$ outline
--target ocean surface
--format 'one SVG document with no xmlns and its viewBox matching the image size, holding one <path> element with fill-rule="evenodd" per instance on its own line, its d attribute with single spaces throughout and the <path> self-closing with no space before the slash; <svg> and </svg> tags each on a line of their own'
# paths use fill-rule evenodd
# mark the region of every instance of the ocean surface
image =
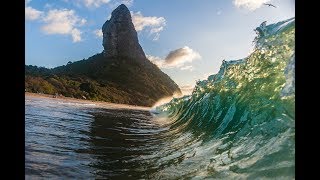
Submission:
<svg viewBox="0 0 320 180">
<path fill-rule="evenodd" d="M 25 102 L 25 179 L 44 179 L 48 178 L 65 179 L 189 179 L 295 179 L 295 18 L 268 25 L 264 22 L 255 29 L 257 35 L 253 42 L 255 46 L 254 51 L 246 58 L 235 60 L 224 61 L 218 73 L 210 76 L 206 80 L 198 81 L 191 95 L 173 99 L 168 103 L 155 107 L 150 110 L 126 109 L 109 109 L 98 105 L 72 102 L 66 100 L 34 97 L 26 97 Z"/>
</svg>

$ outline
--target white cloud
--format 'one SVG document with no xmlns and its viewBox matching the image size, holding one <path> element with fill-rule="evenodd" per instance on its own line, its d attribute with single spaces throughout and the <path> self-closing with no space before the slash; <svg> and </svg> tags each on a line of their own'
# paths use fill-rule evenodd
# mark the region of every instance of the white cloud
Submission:
<svg viewBox="0 0 320 180">
<path fill-rule="evenodd" d="M 179 69 L 182 70 L 186 70 L 193 71 L 194 70 L 193 66 L 189 65 L 188 66 L 184 66 Z"/>
<path fill-rule="evenodd" d="M 79 5 L 82 4 L 88 8 L 98 8 L 103 5 L 108 4 L 111 8 L 115 8 L 121 4 L 125 4 L 127 6 L 131 6 L 133 4 L 133 0 L 77 0 L 77 1 L 73 3 L 75 3 Z"/>
<path fill-rule="evenodd" d="M 194 60 L 199 59 L 201 58 L 200 54 L 187 46 L 185 46 L 185 47 L 174 50 L 170 52 L 169 53 L 166 57 L 165 59 L 149 55 L 147 55 L 147 57 L 148 59 L 159 67 L 162 68 L 172 68 L 177 67 L 181 69 L 182 70 L 189 70 L 193 69 L 193 67 L 185 66 L 184 65 L 189 62 L 191 62 Z"/>
<path fill-rule="evenodd" d="M 73 39 L 73 42 L 77 42 L 81 41 L 81 33 L 79 29 L 75 28 L 71 30 L 71 35 Z"/>
<path fill-rule="evenodd" d="M 81 35 L 82 33 L 77 27 L 84 25 L 86 22 L 86 20 L 77 16 L 74 11 L 75 10 L 61 9 L 53 9 L 48 12 L 45 17 L 42 18 L 42 21 L 46 23 L 46 24 L 41 27 L 42 31 L 47 34 L 56 34 L 71 35 L 73 40 L 73 42 L 77 42 L 81 41 Z"/>
<path fill-rule="evenodd" d="M 162 26 L 157 28 L 153 28 L 149 31 L 152 33 L 159 33 L 160 32 L 165 28 Z"/>
<path fill-rule="evenodd" d="M 102 38 L 103 36 L 103 34 L 101 29 L 97 29 L 92 32 L 97 36 L 95 37 Z"/>
<path fill-rule="evenodd" d="M 166 21 L 164 17 L 158 17 L 152 16 L 146 17 L 148 16 L 143 16 L 141 12 L 135 12 L 137 13 L 131 12 L 133 23 L 137 32 L 145 30 L 149 32 L 151 35 L 154 34 L 154 36 L 153 40 L 158 40 L 160 35 L 160 33 L 164 28 L 166 25 Z"/>
<path fill-rule="evenodd" d="M 233 2 L 236 7 L 241 8 L 241 7 L 243 8 L 250 9 L 248 10 L 252 11 L 259 8 L 264 4 L 262 3 L 266 3 L 270 1 L 271 0 L 234 0 Z"/>
<path fill-rule="evenodd" d="M 35 9 L 29 6 L 25 8 L 25 19 L 28 20 L 35 20 L 40 18 L 43 13 L 44 12 Z"/>
<path fill-rule="evenodd" d="M 90 8 L 93 7 L 97 7 L 95 8 L 102 6 L 100 5 L 106 4 L 110 2 L 110 0 L 83 0 L 83 2 L 85 6 Z"/>
<path fill-rule="evenodd" d="M 222 13 L 221 9 L 220 11 L 219 9 L 216 13 L 217 15 L 221 15 Z"/>
<path fill-rule="evenodd" d="M 185 47 L 174 50 L 169 53 L 165 59 L 166 64 L 173 66 L 181 66 L 187 62 L 191 62 L 196 59 L 200 59 L 201 57 L 199 53 L 193 50 L 187 46 L 185 46 Z"/>
</svg>

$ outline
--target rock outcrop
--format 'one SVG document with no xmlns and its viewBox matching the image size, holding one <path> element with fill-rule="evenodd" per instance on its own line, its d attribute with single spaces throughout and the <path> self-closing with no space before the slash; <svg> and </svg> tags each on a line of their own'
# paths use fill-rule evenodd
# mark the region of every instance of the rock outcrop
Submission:
<svg viewBox="0 0 320 180">
<path fill-rule="evenodd" d="M 104 55 L 107 57 L 117 58 L 122 57 L 138 59 L 144 58 L 145 59 L 146 57 L 140 45 L 138 40 L 137 33 L 134 27 L 129 9 L 124 5 L 122 4 L 115 9 L 112 13 L 110 20 L 108 20 L 103 24 L 102 29 L 103 35 L 103 39 Z"/>
</svg>

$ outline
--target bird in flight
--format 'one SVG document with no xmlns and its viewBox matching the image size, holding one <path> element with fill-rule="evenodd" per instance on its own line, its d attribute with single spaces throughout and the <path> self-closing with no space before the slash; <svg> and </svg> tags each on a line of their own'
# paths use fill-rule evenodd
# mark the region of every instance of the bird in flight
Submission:
<svg viewBox="0 0 320 180">
<path fill-rule="evenodd" d="M 268 5 L 267 6 L 276 8 L 277 7 L 272 4 L 268 3 L 263 3 L 264 5 Z"/>
</svg>

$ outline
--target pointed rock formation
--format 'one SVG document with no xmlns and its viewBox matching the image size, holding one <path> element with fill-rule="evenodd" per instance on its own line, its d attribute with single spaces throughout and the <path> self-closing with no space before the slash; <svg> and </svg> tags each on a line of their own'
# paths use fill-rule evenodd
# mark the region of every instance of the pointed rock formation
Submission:
<svg viewBox="0 0 320 180">
<path fill-rule="evenodd" d="M 143 58 L 145 59 L 146 57 L 140 45 L 138 40 L 137 33 L 134 27 L 129 9 L 123 4 L 115 9 L 112 13 L 110 20 L 108 20 L 103 24 L 102 29 L 103 35 L 103 39 L 104 55 L 107 57 L 117 58 L 122 57 L 139 59 Z"/>
</svg>

